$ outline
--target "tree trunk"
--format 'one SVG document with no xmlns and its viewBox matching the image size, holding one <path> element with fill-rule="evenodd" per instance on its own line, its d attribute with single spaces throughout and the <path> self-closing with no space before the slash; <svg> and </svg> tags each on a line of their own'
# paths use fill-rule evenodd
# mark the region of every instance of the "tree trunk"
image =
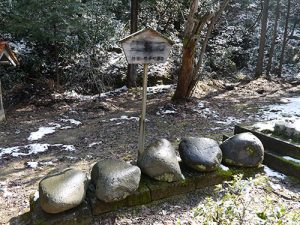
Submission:
<svg viewBox="0 0 300 225">
<path fill-rule="evenodd" d="M 284 60 L 285 50 L 288 39 L 288 28 L 290 15 L 291 5 L 291 0 L 288 0 L 287 11 L 285 23 L 285 27 L 282 46 L 281 52 L 279 65 L 278 72 L 278 77 L 281 77 L 282 73 L 282 69 Z"/>
<path fill-rule="evenodd" d="M 137 0 L 131 0 L 131 12 L 130 29 L 131 34 L 137 32 L 138 28 L 138 15 L 139 1 Z M 137 65 L 133 64 L 129 64 L 128 66 L 127 75 L 127 84 L 129 88 L 132 87 L 136 87 L 137 73 Z"/>
<path fill-rule="evenodd" d="M 273 31 L 271 44 L 269 52 L 269 58 L 266 70 L 266 76 L 268 80 L 271 80 L 270 72 L 272 65 L 273 56 L 276 43 L 277 34 L 278 26 L 278 22 L 280 14 L 280 6 L 281 0 L 277 0 L 276 5 L 275 19 L 274 23 L 274 27 Z"/>
<path fill-rule="evenodd" d="M 199 0 L 193 0 L 190 5 L 189 13 L 185 26 L 184 36 L 183 43 L 183 50 L 182 63 L 179 74 L 178 79 L 177 87 L 175 93 L 173 97 L 174 100 L 185 100 L 188 96 L 189 83 L 190 83 L 191 76 L 193 72 L 194 61 L 195 47 L 195 38 L 193 33 L 194 27 L 195 29 L 196 23 L 194 17 L 198 9 L 199 4 Z"/>
<path fill-rule="evenodd" d="M 198 73 L 202 63 L 208 41 L 214 26 L 216 22 L 227 5 L 230 0 L 224 0 L 217 13 L 208 12 L 202 16 L 199 20 L 195 20 L 195 15 L 198 9 L 199 1 L 195 0 L 191 3 L 187 22 L 186 20 L 185 28 L 183 44 L 183 52 L 182 63 L 179 74 L 178 79 L 177 87 L 174 95 L 172 100 L 180 101 L 184 101 L 191 96 L 194 87 L 198 79 Z M 205 26 L 210 20 L 210 24 L 207 31 L 205 40 L 201 50 L 200 57 L 198 61 L 197 65 L 195 65 L 195 53 L 197 44 L 199 41 L 201 32 Z"/>
<path fill-rule="evenodd" d="M 259 50 L 256 67 L 255 76 L 257 78 L 261 76 L 263 71 L 264 55 L 265 46 L 267 29 L 268 16 L 269 8 L 269 0 L 264 0 L 263 8 L 262 12 L 261 27 L 260 39 Z"/>
<path fill-rule="evenodd" d="M 223 12 L 227 6 L 229 4 L 230 0 L 225 0 L 222 5 L 221 5 L 219 10 L 216 14 L 211 20 L 209 25 L 208 26 L 207 32 L 204 40 L 202 45 L 198 61 L 196 66 L 194 69 L 193 74 L 194 72 L 192 81 L 189 86 L 189 92 L 188 90 L 189 96 L 191 96 L 194 88 L 198 80 L 200 79 L 202 67 L 206 50 L 208 43 L 209 39 L 217 21 L 218 21 L 221 16 Z"/>
</svg>

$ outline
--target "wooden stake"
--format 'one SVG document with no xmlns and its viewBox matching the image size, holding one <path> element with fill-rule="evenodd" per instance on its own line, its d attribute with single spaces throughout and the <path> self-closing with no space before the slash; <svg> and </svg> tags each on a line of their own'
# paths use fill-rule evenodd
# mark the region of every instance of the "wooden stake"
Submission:
<svg viewBox="0 0 300 225">
<path fill-rule="evenodd" d="M 148 64 L 144 64 L 143 84 L 143 91 L 142 108 L 142 112 L 139 123 L 139 137 L 138 150 L 138 154 L 140 154 L 144 151 L 145 141 L 145 121 L 146 109 L 147 91 L 147 78 L 148 68 Z"/>
</svg>

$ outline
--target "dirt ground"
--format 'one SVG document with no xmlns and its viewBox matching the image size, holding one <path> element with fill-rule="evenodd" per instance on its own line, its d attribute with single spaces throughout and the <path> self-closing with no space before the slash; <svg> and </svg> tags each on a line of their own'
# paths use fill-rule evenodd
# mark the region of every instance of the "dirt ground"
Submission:
<svg viewBox="0 0 300 225">
<path fill-rule="evenodd" d="M 89 174 L 93 164 L 99 160 L 111 158 L 134 162 L 137 156 L 138 124 L 137 118 L 140 114 L 142 97 L 140 89 L 133 89 L 106 97 L 89 100 L 50 97 L 11 109 L 6 114 L 7 120 L 0 124 L 0 149 L 37 143 L 51 145 L 47 151 L 32 155 L 15 157 L 11 154 L 4 154 L 0 159 L 0 224 L 26 224 L 25 213 L 29 211 L 29 195 L 37 190 L 39 181 L 46 175 L 70 167 L 80 168 Z M 288 83 L 277 80 L 270 82 L 260 79 L 249 83 L 229 84 L 219 81 L 209 81 L 198 85 L 195 98 L 184 104 L 173 104 L 171 99 L 174 89 L 169 89 L 149 95 L 147 103 L 146 145 L 159 138 L 165 138 L 170 140 L 176 148 L 181 138 L 188 136 L 205 136 L 220 141 L 223 134 L 231 134 L 235 124 L 243 124 L 247 125 L 261 120 L 261 109 L 265 106 L 279 102 L 283 97 L 300 96 L 300 85 Z M 214 188 L 208 188 L 201 191 L 158 203 L 131 209 L 123 210 L 96 218 L 93 224 L 200 224 L 196 217 L 191 216 L 194 207 L 205 200 L 205 196 L 212 195 Z M 274 184 L 281 185 L 280 193 L 258 188 L 252 190 L 253 194 L 268 195 L 276 202 L 285 202 L 288 210 L 300 213 L 300 182 L 289 178 L 284 180 L 272 178 Z M 31 133 L 36 131 L 40 128 L 63 123 L 66 129 L 57 129 L 54 133 L 46 135 L 38 140 L 28 140 Z M 75 146 L 75 151 L 68 151 L 57 146 L 57 144 L 70 145 Z M 38 162 L 37 167 L 33 168 L 29 166 L 28 162 Z M 82 123 L 78 125 L 72 124 L 68 119 L 73 119 Z"/>
</svg>

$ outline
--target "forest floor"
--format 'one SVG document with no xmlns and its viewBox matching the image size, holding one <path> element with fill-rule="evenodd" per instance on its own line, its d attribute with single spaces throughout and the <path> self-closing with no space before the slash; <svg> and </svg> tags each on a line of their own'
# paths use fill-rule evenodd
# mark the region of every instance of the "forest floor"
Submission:
<svg viewBox="0 0 300 225">
<path fill-rule="evenodd" d="M 118 92 L 107 93 L 101 97 L 83 97 L 74 93 L 53 95 L 33 100 L 28 104 L 9 109 L 6 114 L 7 120 L 0 124 L 0 224 L 26 224 L 25 213 L 29 211 L 29 195 L 38 190 L 38 183 L 45 175 L 70 167 L 80 168 L 89 174 L 94 163 L 101 159 L 111 158 L 134 162 L 137 156 L 138 126 L 138 119 L 141 109 L 141 89 L 122 89 Z M 201 224 L 207 221 L 215 221 L 208 224 L 243 224 L 272 224 L 300 224 L 300 182 L 280 174 L 274 177 L 261 174 L 252 180 L 242 181 L 238 179 L 221 187 L 212 187 L 164 201 L 111 213 L 95 218 L 93 224 Z M 148 90 L 146 133 L 146 145 L 160 138 L 166 138 L 176 146 L 184 136 L 206 136 L 221 142 L 222 134 L 231 134 L 235 124 L 249 125 L 268 119 L 264 112 L 276 113 L 267 107 L 279 103 L 286 103 L 286 98 L 300 96 L 300 85 L 288 83 L 278 80 L 270 82 L 260 79 L 252 82 L 226 85 L 220 81 L 208 81 L 197 86 L 196 97 L 184 104 L 173 104 L 171 99 L 174 89 L 170 86 L 162 86 Z M 238 193 L 231 191 L 241 186 L 245 187 Z M 223 198 L 227 195 L 219 195 L 225 191 L 232 198 Z M 205 206 L 209 207 L 210 211 L 204 210 Z M 224 206 L 227 210 L 225 216 Z"/>
</svg>

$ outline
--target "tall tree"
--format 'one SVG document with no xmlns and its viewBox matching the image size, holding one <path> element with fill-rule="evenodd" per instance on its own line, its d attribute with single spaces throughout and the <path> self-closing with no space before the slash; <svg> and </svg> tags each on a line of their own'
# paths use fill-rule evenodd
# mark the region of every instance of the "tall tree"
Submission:
<svg viewBox="0 0 300 225">
<path fill-rule="evenodd" d="M 193 89 L 199 77 L 198 72 L 201 67 L 205 51 L 211 31 L 217 20 L 228 4 L 230 0 L 225 0 L 221 2 L 215 10 L 206 10 L 199 15 L 198 14 L 200 0 L 193 0 L 190 5 L 189 12 L 186 22 L 183 40 L 183 51 L 182 62 L 179 73 L 177 87 L 174 95 L 173 100 L 183 101 L 190 97 Z M 200 35 L 204 30 L 208 23 L 210 24 L 206 33 L 206 37 L 203 43 L 202 48 L 198 62 L 195 62 L 195 56 L 197 44 L 199 43 L 201 37 Z"/>
<path fill-rule="evenodd" d="M 282 73 L 282 69 L 284 60 L 286 46 L 288 41 L 288 29 L 290 16 L 291 8 L 291 0 L 288 0 L 287 7 L 287 11 L 285 19 L 284 35 L 283 36 L 282 46 L 281 50 L 280 59 L 278 71 L 278 77 L 281 77 Z"/>
<path fill-rule="evenodd" d="M 261 28 L 259 45 L 259 49 L 256 66 L 255 77 L 257 78 L 261 76 L 263 71 L 264 58 L 265 50 L 266 37 L 267 29 L 268 18 L 269 10 L 269 0 L 264 0 L 263 5 L 261 23 Z"/>
<path fill-rule="evenodd" d="M 271 47 L 270 45 L 269 56 L 268 63 L 266 69 L 266 75 L 267 79 L 271 79 L 270 75 L 270 71 L 272 66 L 273 56 L 276 43 L 276 39 L 278 35 L 278 23 L 280 15 L 280 8 L 281 0 L 276 0 L 276 6 L 275 15 L 274 26 L 272 34 Z"/>
<path fill-rule="evenodd" d="M 137 32 L 138 30 L 138 17 L 139 5 L 139 1 L 137 0 L 131 0 L 131 9 L 130 28 L 130 32 L 131 34 Z M 128 87 L 136 87 L 137 73 L 137 65 L 133 64 L 129 64 L 128 66 L 127 75 L 127 83 Z"/>
</svg>

